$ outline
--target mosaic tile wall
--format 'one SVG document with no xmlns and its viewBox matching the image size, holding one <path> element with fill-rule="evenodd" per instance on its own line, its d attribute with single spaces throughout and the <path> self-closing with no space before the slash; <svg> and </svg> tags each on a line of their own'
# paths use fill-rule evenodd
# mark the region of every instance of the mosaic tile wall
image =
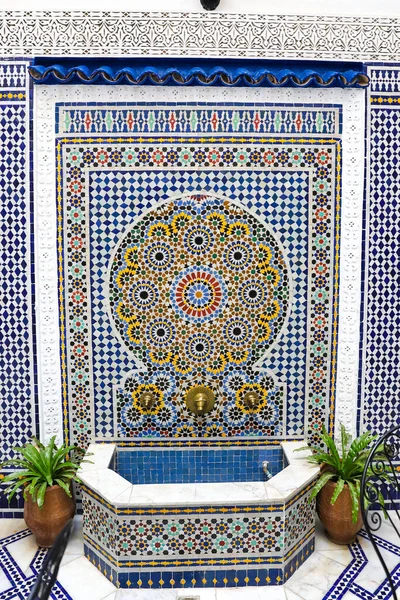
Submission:
<svg viewBox="0 0 400 600">
<path fill-rule="evenodd" d="M 394 242 L 398 228 L 396 204 L 396 152 L 398 88 L 398 67 L 371 66 L 372 81 L 371 86 L 372 102 L 368 128 L 368 148 L 371 152 L 370 178 L 372 191 L 367 209 L 367 219 L 369 247 L 366 259 L 368 300 L 365 304 L 363 331 L 362 376 L 360 380 L 359 409 L 359 425 L 382 431 L 397 421 L 395 390 L 399 383 L 398 354 L 395 332 L 398 316 L 397 287 L 390 270 L 382 267 L 385 260 L 391 264 L 399 251 Z M 34 406 L 34 368 L 32 358 L 35 347 L 33 322 L 30 308 L 33 304 L 31 258 L 28 254 L 28 232 L 31 236 L 31 217 L 27 218 L 28 196 L 32 188 L 25 151 L 30 145 L 28 134 L 31 127 L 28 123 L 30 100 L 24 74 L 17 60 L 2 63 L 1 120 L 3 147 L 4 177 L 10 177 L 10 155 L 5 159 L 4 153 L 17 149 L 19 158 L 13 168 L 19 175 L 15 180 L 19 198 L 25 197 L 18 206 L 7 204 L 4 213 L 14 225 L 12 231 L 3 226 L 2 233 L 14 254 L 3 267 L 2 276 L 8 277 L 11 269 L 19 284 L 7 287 L 7 298 L 12 298 L 1 324 L 7 329 L 2 334 L 2 339 L 10 340 L 0 350 L 25 357 L 14 370 L 4 368 L 1 373 L 4 392 L 1 398 L 18 398 L 16 403 L 5 401 L 2 408 L 4 451 L 6 456 L 13 444 L 22 442 L 37 430 L 39 415 Z M 249 107 L 249 118 L 241 121 L 232 109 L 218 124 L 221 135 L 236 129 L 237 135 L 285 135 L 309 137 L 337 136 L 341 123 L 340 110 L 334 106 L 320 110 L 317 103 L 306 106 L 265 106 L 257 114 Z M 92 135 L 98 141 L 97 135 L 118 136 L 140 135 L 141 130 L 161 137 L 171 122 L 171 113 L 157 107 L 153 115 L 144 112 L 137 120 L 129 108 L 114 106 L 110 103 L 105 111 L 103 105 L 92 108 L 62 105 L 58 107 L 57 133 L 65 139 L 70 135 Z M 118 224 L 112 223 L 114 240 L 132 219 L 139 218 L 141 210 L 150 208 L 150 187 L 160 183 L 144 179 L 139 181 L 132 172 L 113 170 L 117 163 L 112 163 L 107 172 L 99 169 L 90 178 L 92 201 L 97 196 L 97 210 L 105 198 L 111 204 L 119 186 L 127 197 L 141 184 L 141 201 L 137 203 L 135 214 L 125 214 Z M 117 415 L 111 413 L 108 402 L 96 404 L 94 413 L 95 424 L 90 423 L 90 413 L 81 394 L 76 400 L 72 421 L 76 426 L 75 439 L 84 441 L 93 433 L 109 436 L 114 433 Z M 302 407 L 291 403 L 290 394 L 306 385 L 308 375 L 296 366 L 296 373 L 285 389 L 287 433 L 295 437 L 302 434 Z M 119 345 L 108 348 L 108 343 L 96 338 L 94 342 L 101 351 L 94 380 L 98 396 L 105 387 L 108 371 L 115 370 L 118 380 L 122 381 L 129 365 L 127 360 L 116 366 L 109 359 Z M 174 122 L 177 135 L 215 135 L 212 113 L 205 111 L 201 118 L 193 118 L 191 109 Z M 299 197 L 307 194 L 306 178 L 298 170 L 294 175 L 264 176 L 271 197 L 290 188 L 289 195 L 300 185 Z M 273 368 L 281 372 L 288 363 L 288 357 L 275 358 L 280 344 L 284 343 L 285 331 L 270 357 Z M 320 406 L 309 404 L 309 431 L 320 422 L 321 414 Z M 213 191 L 224 187 L 223 195 L 229 195 L 229 183 L 215 170 Z M 274 208 L 260 216 L 279 230 L 281 219 Z M 297 308 L 301 326 L 298 334 L 300 338 L 307 327 L 304 321 L 305 308 L 300 306 L 300 291 Z M 168 192 L 183 193 L 186 180 L 169 182 Z M 209 182 L 197 169 L 190 183 L 191 188 Z M 13 407 L 23 407 L 24 419 L 21 427 L 13 420 Z M 299 269 L 296 274 L 299 290 L 307 288 L 306 274 Z M 48 435 L 56 429 L 43 418 L 42 429 Z M 46 394 L 53 393 L 54 389 L 43 378 L 41 385 Z M 259 211 L 258 200 L 250 200 L 246 206 Z M 305 215 L 300 211 L 295 225 L 305 222 Z M 99 252 L 102 273 L 107 259 Z M 84 370 L 78 382 L 85 384 L 87 374 Z M 394 237 L 389 242 L 386 238 L 387 227 Z M 237 199 L 242 204 L 245 193 L 242 189 Z M 162 200 L 166 192 L 159 189 L 157 198 Z M 17 309 L 13 295 L 17 293 L 20 304 Z M 235 179 L 245 190 L 246 180 Z M 297 349 L 298 365 L 304 361 Z M 96 316 L 98 306 L 93 304 L 92 315 Z M 7 355 L 2 362 L 8 365 L 12 364 Z M 121 212 L 129 211 L 129 201 Z M 19 233 L 10 243 L 13 231 Z M 90 219 L 97 219 L 92 208 Z M 387 362 L 385 370 L 382 355 Z M 92 293 L 91 302 L 97 301 Z M 293 243 L 292 254 L 297 250 Z"/>
<path fill-rule="evenodd" d="M 97 495 L 85 488 L 83 493 L 85 555 L 97 565 L 101 565 L 102 572 L 118 587 L 146 588 L 197 587 L 240 587 L 248 585 L 281 585 L 314 550 L 314 534 L 315 506 L 308 502 L 309 488 L 296 496 L 286 504 L 262 506 L 214 507 L 132 508 L 114 508 L 105 504 Z"/>
<path fill-rule="evenodd" d="M 30 122 L 31 92 L 26 75 L 26 61 L 0 61 L 0 441 L 0 461 L 13 457 L 12 448 L 23 444 L 37 433 L 38 419 L 35 388 L 34 353 L 36 349 L 33 321 L 34 300 L 33 277 L 33 244 L 31 214 L 32 195 L 30 169 L 31 153 Z M 18 495 L 9 507 L 4 497 L 0 494 L 0 515 L 9 516 L 19 513 L 22 499 Z"/>
<path fill-rule="evenodd" d="M 278 107 L 257 109 L 231 105 L 211 110 L 206 106 L 132 106 L 110 106 L 58 107 L 57 170 L 59 176 L 58 217 L 64 237 L 59 242 L 59 262 L 63 267 L 60 300 L 64 402 L 71 438 L 85 445 L 89 436 L 223 438 L 258 436 L 267 439 L 312 435 L 334 405 L 337 340 L 337 311 L 338 291 L 340 184 L 341 120 L 335 107 L 294 110 Z M 186 390 L 196 383 L 209 385 L 217 394 L 217 407 L 209 417 L 194 421 L 182 401 Z M 264 140 L 261 133 L 246 146 L 246 132 L 268 128 L 292 135 L 294 122 L 298 131 L 320 132 L 318 138 Z M 263 399 L 257 410 L 245 409 L 242 395 L 255 388 Z M 142 410 L 138 402 L 139 394 L 149 388 L 158 399 L 151 411 Z M 105 144 L 102 137 L 104 128 L 120 136 L 119 143 Z M 185 144 L 174 133 L 185 130 L 198 136 Z M 92 137 L 77 140 L 75 131 L 85 127 Z M 123 132 L 139 128 L 147 138 L 139 139 Z M 206 138 L 211 128 L 215 135 L 230 133 L 231 138 Z M 325 140 L 322 132 L 328 127 L 337 133 Z M 94 415 L 89 409 L 94 392 Z M 155 129 L 160 137 L 150 137 Z"/>
<path fill-rule="evenodd" d="M 400 222 L 399 201 L 400 177 L 398 169 L 399 155 L 400 117 L 399 109 L 400 97 L 399 77 L 400 71 L 398 67 L 379 66 L 370 68 L 371 82 L 368 141 L 370 154 L 369 177 L 369 191 L 366 216 L 369 234 L 366 241 L 367 276 L 365 292 L 362 394 L 363 402 L 360 419 L 363 427 L 375 431 L 383 432 L 400 423 L 399 399 L 400 379 L 400 348 L 399 335 L 400 301 L 399 267 L 400 245 Z"/>
</svg>

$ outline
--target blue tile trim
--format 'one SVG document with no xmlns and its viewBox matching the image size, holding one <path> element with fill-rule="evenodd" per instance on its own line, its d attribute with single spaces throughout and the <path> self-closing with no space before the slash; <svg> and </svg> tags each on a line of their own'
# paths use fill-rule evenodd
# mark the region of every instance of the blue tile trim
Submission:
<svg viewBox="0 0 400 600">
<path fill-rule="evenodd" d="M 245 59 L 240 60 L 204 58 L 140 58 L 120 59 L 108 58 L 104 66 L 104 59 L 87 58 L 59 58 L 55 64 L 54 58 L 40 57 L 34 59 L 33 64 L 29 71 L 34 83 L 61 84 L 75 83 L 112 85 L 117 84 L 140 85 L 216 86 L 275 87 L 365 87 L 370 83 L 362 63 L 345 63 L 337 62 L 276 60 L 272 61 Z"/>
<path fill-rule="evenodd" d="M 0 59 L 0 66 L 2 86 L 0 90 L 2 117 L 0 159 L 1 164 L 0 201 L 2 218 L 1 239 L 1 271 L 5 301 L 1 303 L 0 332 L 0 394 L 3 404 L 1 446 L 2 460 L 13 456 L 12 447 L 25 444 L 32 435 L 38 435 L 39 422 L 37 368 L 37 346 L 34 309 L 35 305 L 33 195 L 32 103 L 33 99 L 33 87 L 24 76 L 29 59 L 16 57 L 8 60 Z M 2 493 L 0 499 L 0 516 L 7 517 L 19 515 L 23 506 L 23 499 L 21 494 L 14 498 L 10 506 Z"/>
<path fill-rule="evenodd" d="M 340 600 L 346 593 L 351 585 L 367 564 L 367 558 L 358 541 L 356 541 L 348 547 L 353 557 L 353 559 L 323 598 L 322 600 Z"/>
<path fill-rule="evenodd" d="M 152 569 L 148 571 L 140 570 L 136 572 L 119 571 L 111 566 L 89 546 L 85 543 L 84 548 L 85 556 L 111 581 L 118 587 L 134 589 L 161 589 L 190 588 L 197 587 L 214 588 L 276 585 L 283 584 L 283 568 L 267 568 L 249 569 L 245 567 L 241 569 L 228 569 L 230 568 L 199 570 L 167 570 L 159 571 Z"/>
<path fill-rule="evenodd" d="M 215 588 L 277 585 L 281 585 L 288 580 L 304 561 L 313 553 L 315 545 L 313 537 L 298 553 L 294 555 L 284 568 L 273 566 L 260 566 L 256 568 L 242 567 L 233 568 L 224 567 L 217 569 L 175 569 L 158 571 L 156 567 L 141 568 L 133 567 L 126 571 L 122 563 L 119 568 L 114 568 L 86 542 L 84 546 L 85 556 L 112 582 L 122 588 L 143 589 L 159 589 L 164 588 L 168 589 L 200 587 L 217 587 Z"/>
<path fill-rule="evenodd" d="M 398 422 L 397 398 L 395 391 L 400 379 L 399 344 L 396 336 L 398 315 L 398 286 L 394 267 L 397 263 L 399 230 L 397 189 L 398 185 L 397 153 L 396 138 L 399 120 L 398 103 L 400 99 L 397 75 L 397 65 L 390 65 L 396 72 L 391 79 L 391 68 L 386 63 L 387 69 L 382 69 L 388 77 L 381 90 L 372 92 L 373 99 L 381 97 L 381 102 L 374 101 L 369 107 L 370 121 L 367 134 L 368 144 L 368 157 L 370 165 L 370 185 L 367 191 L 366 214 L 368 221 L 368 230 L 365 235 L 365 254 L 364 274 L 365 286 L 368 281 L 368 293 L 364 294 L 363 327 L 362 347 L 364 348 L 360 390 L 364 397 L 360 398 L 359 413 L 359 428 L 371 430 L 375 433 L 382 433 Z M 368 261 L 368 273 L 365 267 Z M 378 66 L 375 62 L 370 66 Z"/>
</svg>

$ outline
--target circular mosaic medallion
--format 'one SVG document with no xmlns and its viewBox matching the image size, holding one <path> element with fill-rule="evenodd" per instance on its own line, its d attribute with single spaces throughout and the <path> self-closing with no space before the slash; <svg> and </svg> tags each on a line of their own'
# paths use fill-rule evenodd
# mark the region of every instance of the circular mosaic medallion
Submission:
<svg viewBox="0 0 400 600">
<path fill-rule="evenodd" d="M 162 270 L 169 267 L 173 262 L 173 253 L 172 249 L 169 245 L 164 242 L 156 242 L 149 245 L 145 248 L 144 257 L 145 264 L 150 268 L 154 270 Z"/>
<path fill-rule="evenodd" d="M 254 364 L 275 341 L 284 324 L 289 309 L 289 270 L 279 243 L 269 228 L 241 207 L 226 200 L 203 194 L 185 196 L 161 204 L 141 217 L 121 239 L 112 259 L 110 274 L 110 299 L 111 317 L 122 341 L 134 355 L 153 369 L 168 367 L 175 376 L 192 378 L 201 371 L 201 377 L 222 377 L 226 370 Z"/>
<path fill-rule="evenodd" d="M 212 339 L 202 334 L 191 336 L 187 341 L 185 345 L 185 349 L 187 353 L 191 360 L 197 361 L 201 361 L 208 360 L 211 356 L 214 349 L 214 345 Z"/>
<path fill-rule="evenodd" d="M 200 255 L 207 251 L 211 248 L 213 243 L 213 239 L 211 235 L 209 230 L 205 227 L 200 225 L 196 225 L 189 228 L 186 233 L 184 237 L 184 241 L 185 245 L 189 251 L 195 255 Z"/>
<path fill-rule="evenodd" d="M 221 311 L 227 301 L 226 288 L 222 278 L 214 271 L 210 269 L 193 269 L 189 268 L 177 277 L 171 287 L 171 300 L 176 310 L 185 318 L 197 321 L 204 321 L 216 317 Z"/>
</svg>

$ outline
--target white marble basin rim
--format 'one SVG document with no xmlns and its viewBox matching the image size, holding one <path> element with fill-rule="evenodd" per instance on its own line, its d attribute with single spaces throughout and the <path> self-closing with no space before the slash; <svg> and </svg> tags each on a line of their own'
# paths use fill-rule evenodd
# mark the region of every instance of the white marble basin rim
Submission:
<svg viewBox="0 0 400 600">
<path fill-rule="evenodd" d="M 289 465 L 268 481 L 252 482 L 187 483 L 165 484 L 132 484 L 109 467 L 118 444 L 95 442 L 88 447 L 91 462 L 82 465 L 77 475 L 85 485 L 115 507 L 162 506 L 205 506 L 259 504 L 280 504 L 288 501 L 317 477 L 320 468 L 307 462 L 308 451 L 294 452 L 305 445 L 305 441 L 289 441 L 280 443 Z"/>
</svg>

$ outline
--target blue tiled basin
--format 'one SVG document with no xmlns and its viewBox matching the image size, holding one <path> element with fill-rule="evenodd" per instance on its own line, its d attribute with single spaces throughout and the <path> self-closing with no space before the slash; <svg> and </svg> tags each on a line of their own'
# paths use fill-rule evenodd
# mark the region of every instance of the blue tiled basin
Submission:
<svg viewBox="0 0 400 600">
<path fill-rule="evenodd" d="M 268 462 L 268 471 L 273 477 L 284 468 L 284 454 L 280 445 L 257 448 L 204 448 L 186 449 L 164 448 L 146 450 L 129 448 L 117 447 L 113 467 L 116 472 L 133 484 L 199 483 L 267 481 L 267 476 L 263 468 L 263 463 Z"/>
</svg>

